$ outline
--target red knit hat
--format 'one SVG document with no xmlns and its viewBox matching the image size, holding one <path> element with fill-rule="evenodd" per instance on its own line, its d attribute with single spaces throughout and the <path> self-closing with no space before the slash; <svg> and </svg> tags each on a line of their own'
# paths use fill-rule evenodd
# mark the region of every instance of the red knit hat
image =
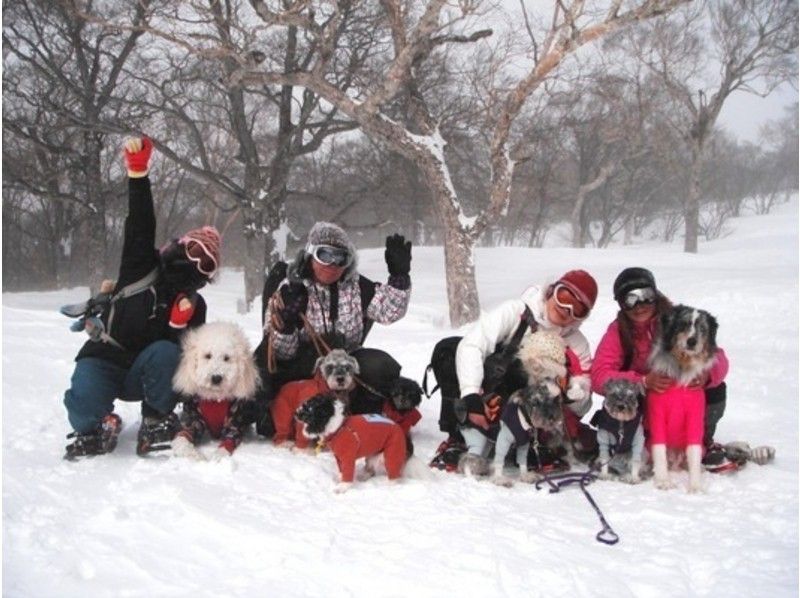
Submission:
<svg viewBox="0 0 800 598">
<path fill-rule="evenodd" d="M 202 227 L 188 231 L 178 242 L 186 247 L 187 258 L 196 263 L 199 271 L 210 278 L 214 276 L 220 265 L 220 256 L 221 236 L 215 227 L 211 226 L 204 226 Z"/>
<path fill-rule="evenodd" d="M 598 286 L 594 278 L 587 272 L 583 270 L 571 270 L 564 274 L 555 284 L 562 284 L 575 294 L 576 297 L 590 309 L 594 307 L 598 292 Z"/>
</svg>

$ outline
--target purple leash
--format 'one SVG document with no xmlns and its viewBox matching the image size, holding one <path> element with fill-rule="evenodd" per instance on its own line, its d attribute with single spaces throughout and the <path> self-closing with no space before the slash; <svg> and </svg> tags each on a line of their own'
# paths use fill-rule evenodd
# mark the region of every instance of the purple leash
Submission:
<svg viewBox="0 0 800 598">
<path fill-rule="evenodd" d="M 598 516 L 603 528 L 595 537 L 600 542 L 609 545 L 614 545 L 619 541 L 619 537 L 613 530 L 604 517 L 601 511 L 592 497 L 586 488 L 587 484 L 596 480 L 596 475 L 591 472 L 579 473 L 567 472 L 547 475 L 542 479 L 536 482 L 535 486 L 537 490 L 541 489 L 541 484 L 546 482 L 550 487 L 549 493 L 555 493 L 559 492 L 561 488 L 575 483 L 579 483 L 581 489 Z"/>
</svg>

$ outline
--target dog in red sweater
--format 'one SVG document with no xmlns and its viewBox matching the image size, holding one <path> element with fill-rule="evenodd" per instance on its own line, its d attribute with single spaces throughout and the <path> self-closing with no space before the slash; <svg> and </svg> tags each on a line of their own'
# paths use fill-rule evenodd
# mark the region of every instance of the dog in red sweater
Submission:
<svg viewBox="0 0 800 598">
<path fill-rule="evenodd" d="M 335 488 L 335 492 L 340 493 L 349 489 L 354 481 L 356 461 L 361 458 L 365 458 L 366 463 L 363 474 L 358 477 L 363 481 L 375 475 L 376 467 L 382 458 L 389 480 L 395 480 L 401 477 L 406 460 L 406 437 L 401 427 L 381 414 L 346 415 L 346 405 L 331 392 L 314 395 L 296 410 L 296 419 L 302 423 L 304 436 L 318 439 L 330 448 L 336 459 L 341 479 Z"/>
<path fill-rule="evenodd" d="M 232 454 L 241 441 L 247 424 L 242 415 L 244 404 L 252 399 L 260 382 L 258 371 L 253 361 L 249 343 L 243 331 L 237 324 L 216 321 L 186 332 L 183 338 L 181 359 L 173 378 L 173 389 L 181 395 L 183 406 L 181 417 L 181 427 L 172 442 L 173 455 L 201 459 L 205 458 L 195 447 L 206 433 L 220 441 L 214 457 L 218 459 Z"/>
<path fill-rule="evenodd" d="M 355 377 L 359 372 L 359 363 L 343 349 L 336 349 L 318 359 L 315 365 L 315 376 L 311 379 L 288 382 L 281 389 L 269 408 L 275 429 L 273 440 L 274 445 L 281 445 L 289 440 L 294 440 L 296 449 L 305 449 L 309 447 L 309 439 L 302 435 L 302 426 L 295 421 L 295 412 L 307 400 L 318 393 L 332 392 L 347 405 L 350 393 L 355 387 Z"/>
<path fill-rule="evenodd" d="M 658 336 L 648 362 L 651 370 L 668 376 L 676 382 L 664 392 L 649 392 L 646 401 L 646 411 L 653 464 L 654 482 L 658 489 L 668 489 L 674 487 L 668 472 L 671 464 L 676 467 L 682 464 L 684 451 L 689 477 L 688 491 L 692 493 L 702 491 L 701 474 L 702 446 L 704 429 L 705 397 L 703 387 L 691 383 L 701 379 L 712 367 L 716 358 L 716 334 L 718 326 L 716 319 L 707 312 L 684 305 L 677 305 L 661 316 Z"/>
<path fill-rule="evenodd" d="M 406 436 L 407 460 L 413 456 L 414 449 L 410 434 L 411 428 L 419 422 L 422 416 L 417 407 L 421 404 L 422 390 L 419 384 L 414 380 L 400 376 L 392 383 L 387 394 L 387 399 L 384 403 L 382 410 L 383 414 L 401 427 Z"/>
</svg>

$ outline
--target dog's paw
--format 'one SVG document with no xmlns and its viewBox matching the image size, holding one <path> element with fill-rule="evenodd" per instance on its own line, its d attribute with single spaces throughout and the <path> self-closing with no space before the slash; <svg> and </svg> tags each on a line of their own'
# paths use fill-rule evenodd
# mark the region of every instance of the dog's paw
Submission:
<svg viewBox="0 0 800 598">
<path fill-rule="evenodd" d="M 620 478 L 622 482 L 633 485 L 641 483 L 643 480 L 638 473 L 627 473 Z"/>
<path fill-rule="evenodd" d="M 334 493 L 341 494 L 347 492 L 352 486 L 351 482 L 342 482 L 337 483 L 334 487 Z"/>
<path fill-rule="evenodd" d="M 605 468 L 600 470 L 597 475 L 598 479 L 603 480 L 612 480 L 616 478 L 617 476 L 606 469 Z"/>
<path fill-rule="evenodd" d="M 375 476 L 375 470 L 370 467 L 364 467 L 364 469 L 360 471 L 356 478 L 360 481 L 366 481 L 370 479 Z"/>
<path fill-rule="evenodd" d="M 470 453 L 465 453 L 460 456 L 458 464 L 458 471 L 463 474 L 478 477 L 487 476 L 490 472 L 489 462 L 481 456 Z"/>
<path fill-rule="evenodd" d="M 513 481 L 511 478 L 501 474 L 502 475 L 497 475 L 492 478 L 492 483 L 498 486 L 509 488 L 513 486 Z"/>
<path fill-rule="evenodd" d="M 224 447 L 219 447 L 211 454 L 211 461 L 215 462 L 219 462 L 226 461 L 232 458 L 232 454 Z"/>
<path fill-rule="evenodd" d="M 541 480 L 544 476 L 534 471 L 524 471 L 520 473 L 519 480 L 520 482 L 528 484 L 533 484 Z"/>
<path fill-rule="evenodd" d="M 654 479 L 654 484 L 657 489 L 663 490 L 667 490 L 672 489 L 676 487 L 675 483 L 669 476 L 663 477 L 656 476 Z"/>
<path fill-rule="evenodd" d="M 201 452 L 185 437 L 180 434 L 173 439 L 171 444 L 173 455 L 177 457 L 191 459 L 201 461 L 205 460 L 205 458 Z"/>
</svg>

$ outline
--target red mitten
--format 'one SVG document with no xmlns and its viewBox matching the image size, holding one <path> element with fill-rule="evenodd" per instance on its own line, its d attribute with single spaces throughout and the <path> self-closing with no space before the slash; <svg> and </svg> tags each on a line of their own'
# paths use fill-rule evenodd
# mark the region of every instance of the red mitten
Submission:
<svg viewBox="0 0 800 598">
<path fill-rule="evenodd" d="M 171 308 L 169 323 L 170 327 L 178 329 L 184 329 L 194 314 L 196 301 L 194 297 L 190 297 L 182 293 L 177 295 Z"/>
<path fill-rule="evenodd" d="M 151 140 L 148 137 L 144 136 L 140 138 L 130 138 L 125 142 L 124 151 L 125 161 L 129 178 L 140 178 L 146 176 L 149 170 L 149 163 L 153 147 Z"/>
</svg>

